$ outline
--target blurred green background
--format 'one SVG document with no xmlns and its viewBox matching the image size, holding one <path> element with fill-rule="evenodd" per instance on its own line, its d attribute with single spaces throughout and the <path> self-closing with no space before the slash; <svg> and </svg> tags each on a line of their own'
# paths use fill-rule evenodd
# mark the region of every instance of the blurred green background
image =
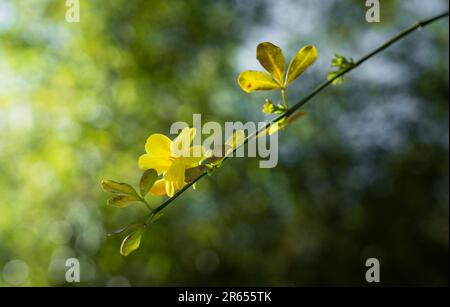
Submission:
<svg viewBox="0 0 450 307">
<path fill-rule="evenodd" d="M 448 157 L 449 145 L 448 85 L 448 22 L 447 18 L 413 34 L 350 74 L 343 86 L 328 88 L 303 108 L 308 114 L 280 134 L 280 161 L 275 169 L 260 169 L 256 158 L 232 159 L 210 177 L 199 182 L 197 191 L 190 190 L 168 207 L 163 217 L 146 231 L 140 249 L 126 258 L 119 255 L 120 237 L 106 237 L 107 232 L 145 217 L 146 209 L 138 205 L 124 209 L 106 208 L 107 194 L 100 189 L 100 180 L 106 178 L 136 184 L 141 173 L 136 160 L 143 153 L 145 140 L 151 133 L 169 134 L 170 125 L 177 120 L 192 122 L 192 113 L 201 113 L 204 121 L 262 121 L 261 107 L 265 98 L 279 99 L 277 93 L 246 94 L 237 86 L 236 77 L 241 70 L 260 68 L 254 56 L 257 43 L 268 40 L 282 47 L 288 60 L 305 44 L 314 43 L 320 52 L 318 62 L 293 85 L 288 97 L 294 103 L 326 78 L 334 52 L 357 58 L 416 21 L 448 10 L 448 0 L 381 2 L 381 24 L 366 23 L 364 1 L 251 1 L 81 0 L 81 23 L 65 22 L 65 1 L 0 0 L 0 285 L 74 285 L 65 282 L 65 259 L 75 256 L 81 261 L 81 285 L 213 285 L 263 285 L 267 286 L 366 285 L 364 261 L 371 256 L 380 259 L 382 285 L 448 285 L 449 219 Z M 155 206 L 165 198 L 151 199 Z"/>
</svg>

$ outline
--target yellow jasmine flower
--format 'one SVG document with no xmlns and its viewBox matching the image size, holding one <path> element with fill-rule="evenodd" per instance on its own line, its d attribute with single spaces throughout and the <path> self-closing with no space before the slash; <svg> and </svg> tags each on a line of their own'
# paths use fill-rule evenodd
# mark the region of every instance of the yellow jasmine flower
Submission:
<svg viewBox="0 0 450 307">
<path fill-rule="evenodd" d="M 185 127 L 173 141 L 163 134 L 152 134 L 147 140 L 145 146 L 146 154 L 141 155 L 138 162 L 139 167 L 144 170 L 153 168 L 157 171 L 159 175 L 163 175 L 162 179 L 156 181 L 152 188 L 150 189 L 150 193 L 154 195 L 167 195 L 171 198 L 177 190 L 182 188 L 186 184 L 185 179 L 185 170 L 189 168 L 197 166 L 204 156 L 204 150 L 202 146 L 191 146 L 192 141 L 196 133 L 196 129 Z"/>
</svg>

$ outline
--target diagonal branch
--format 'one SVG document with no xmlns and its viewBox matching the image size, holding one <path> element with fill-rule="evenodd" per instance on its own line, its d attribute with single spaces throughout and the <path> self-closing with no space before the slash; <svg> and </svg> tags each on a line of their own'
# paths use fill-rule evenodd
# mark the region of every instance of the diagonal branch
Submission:
<svg viewBox="0 0 450 307">
<path fill-rule="evenodd" d="M 358 60 L 350 67 L 344 70 L 332 78 L 324 82 L 317 87 L 312 92 L 290 108 L 284 113 L 272 120 L 266 123 L 266 125 L 259 130 L 247 137 L 241 145 L 235 148 L 232 152 L 233 154 L 239 148 L 248 143 L 248 141 L 258 136 L 262 132 L 269 128 L 272 124 L 277 123 L 286 118 L 287 118 L 297 112 L 297 110 L 311 100 L 315 96 L 330 85 L 336 80 L 340 78 L 359 66 L 371 58 L 380 53 L 392 45 L 415 31 L 420 29 L 436 21 L 449 16 L 449 11 L 419 22 L 402 31 L 380 46 L 362 57 Z M 193 185 L 205 176 L 206 172 L 199 176 L 194 180 L 186 185 L 163 203 L 154 209 L 153 210 L 145 223 L 145 225 L 152 220 L 154 216 L 166 207 Z M 223 159 L 228 159 L 229 155 Z"/>
</svg>

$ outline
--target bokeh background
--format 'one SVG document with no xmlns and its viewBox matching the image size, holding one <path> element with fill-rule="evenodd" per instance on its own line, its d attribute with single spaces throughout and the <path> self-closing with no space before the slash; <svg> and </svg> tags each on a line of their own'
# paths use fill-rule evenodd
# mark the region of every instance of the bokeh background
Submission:
<svg viewBox="0 0 450 307">
<path fill-rule="evenodd" d="M 277 93 L 244 94 L 235 81 L 239 71 L 260 68 L 254 56 L 257 43 L 268 40 L 282 47 L 288 60 L 305 44 L 314 43 L 320 52 L 318 62 L 293 85 L 288 98 L 294 103 L 326 78 L 334 52 L 357 58 L 418 20 L 448 10 L 448 0 L 381 1 L 381 24 L 366 23 L 364 1 L 263 1 L 81 0 L 81 22 L 69 24 L 65 20 L 65 1 L 0 0 L 0 285 L 39 286 L 49 285 L 74 286 L 64 281 L 66 258 L 77 257 L 81 263 L 81 284 L 87 286 L 126 285 L 260 285 L 271 286 L 366 285 L 364 260 L 374 256 L 381 261 L 381 285 L 448 285 L 449 211 L 448 19 L 443 20 L 413 34 L 350 74 L 343 85 L 325 90 L 304 108 L 308 114 L 280 134 L 280 161 L 275 169 L 260 169 L 256 158 L 231 159 L 221 169 L 176 200 L 144 235 L 140 249 L 126 258 L 118 254 L 122 237 L 107 237 L 107 232 L 146 217 L 146 209 L 138 205 L 124 209 L 108 208 L 99 183 L 105 178 L 136 184 L 141 173 L 136 164 L 147 137 L 153 133 L 169 134 L 169 126 L 176 121 L 192 122 L 192 113 L 201 113 L 204 121 L 255 121 L 265 119 L 260 109 L 265 98 L 279 99 Z M 162 197 L 149 199 L 155 205 L 163 201 Z"/>
</svg>

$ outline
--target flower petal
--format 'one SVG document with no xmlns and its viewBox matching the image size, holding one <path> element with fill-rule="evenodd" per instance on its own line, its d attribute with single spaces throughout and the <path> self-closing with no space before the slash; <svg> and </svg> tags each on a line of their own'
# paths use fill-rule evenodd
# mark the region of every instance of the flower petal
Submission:
<svg viewBox="0 0 450 307">
<path fill-rule="evenodd" d="M 197 166 L 200 161 L 206 156 L 205 153 L 204 147 L 200 145 L 195 145 L 184 151 L 182 155 L 179 159 L 181 160 L 185 167 L 185 168 L 189 168 Z"/>
<path fill-rule="evenodd" d="M 172 145 L 172 141 L 169 138 L 162 134 L 152 134 L 147 140 L 145 145 L 145 149 L 148 154 L 152 157 L 161 157 L 166 158 L 170 157 L 171 152 L 170 149 Z"/>
<path fill-rule="evenodd" d="M 184 185 L 185 175 L 185 165 L 184 165 L 182 160 L 180 159 L 176 159 L 172 164 L 164 175 L 164 180 L 175 183 L 175 187 L 181 187 Z"/>
<path fill-rule="evenodd" d="M 165 183 L 164 179 L 159 179 L 161 180 L 157 180 L 151 188 L 149 192 L 151 194 L 157 196 L 165 195 L 166 194 L 166 190 Z"/>
<path fill-rule="evenodd" d="M 174 183 L 169 181 L 163 181 L 165 182 L 165 186 L 166 192 L 169 197 L 172 197 L 174 195 L 175 191 Z"/>
<path fill-rule="evenodd" d="M 187 127 L 181 131 L 179 135 L 175 138 L 171 147 L 171 151 L 172 155 L 176 157 L 180 157 L 184 151 L 189 149 L 192 142 L 194 138 L 196 133 L 196 129 Z"/>
<path fill-rule="evenodd" d="M 160 174 L 168 170 L 172 163 L 172 162 L 169 158 L 163 157 L 154 157 L 149 154 L 144 154 L 139 157 L 138 164 L 139 168 L 144 169 L 144 170 L 153 168 L 154 170 L 155 168 L 159 175 Z"/>
</svg>

